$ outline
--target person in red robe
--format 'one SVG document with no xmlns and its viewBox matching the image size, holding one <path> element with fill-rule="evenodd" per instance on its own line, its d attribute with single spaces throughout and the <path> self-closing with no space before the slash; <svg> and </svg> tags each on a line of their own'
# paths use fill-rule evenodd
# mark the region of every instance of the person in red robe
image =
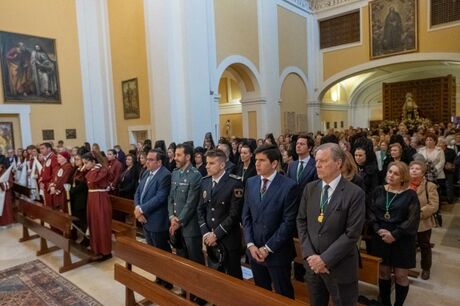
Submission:
<svg viewBox="0 0 460 306">
<path fill-rule="evenodd" d="M 87 217 L 90 234 L 90 245 L 92 250 L 95 255 L 101 255 L 100 260 L 104 260 L 112 257 L 111 253 L 112 245 L 111 223 L 112 219 L 112 209 L 108 193 L 109 181 L 109 176 L 108 169 L 99 164 L 91 153 L 87 153 L 82 156 L 82 159 L 88 172 L 85 177 L 86 177 L 88 188 L 87 211 Z"/>
<path fill-rule="evenodd" d="M 117 195 L 118 193 L 118 186 L 124 166 L 123 165 L 116 157 L 116 151 L 112 149 L 111 149 L 107 151 L 107 166 L 109 174 L 110 192 L 112 194 Z"/>
<path fill-rule="evenodd" d="M 73 173 L 73 168 L 70 162 L 70 155 L 66 150 L 57 154 L 57 159 L 59 166 L 57 170 L 54 174 L 53 181 L 49 184 L 50 189 L 50 193 L 52 196 L 53 209 L 62 211 L 66 213 L 70 213 L 68 209 L 68 200 L 67 193 L 65 189 L 64 184 L 69 184 Z"/>
<path fill-rule="evenodd" d="M 43 157 L 43 167 L 39 175 L 39 179 L 40 189 L 44 191 L 44 196 L 45 206 L 49 207 L 53 207 L 53 197 L 50 190 L 50 186 L 49 186 L 53 179 L 55 173 L 59 167 L 56 155 L 53 153 L 51 144 L 47 142 L 40 144 L 40 152 Z"/>
<path fill-rule="evenodd" d="M 10 224 L 14 223 L 13 202 L 13 196 L 11 188 L 13 187 L 13 176 L 11 171 L 9 178 L 10 179 L 6 182 L 0 183 L 0 189 L 5 192 L 5 197 L 4 201 L 3 212 L 0 212 L 1 213 L 0 220 L 0 225 L 1 227 L 10 225 Z M 6 170 L 4 165 L 0 163 L 0 176 L 3 175 Z"/>
</svg>

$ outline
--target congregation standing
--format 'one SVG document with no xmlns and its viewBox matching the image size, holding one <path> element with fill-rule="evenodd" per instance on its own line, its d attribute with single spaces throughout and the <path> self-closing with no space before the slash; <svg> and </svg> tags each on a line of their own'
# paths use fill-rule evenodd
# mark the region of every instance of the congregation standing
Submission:
<svg viewBox="0 0 460 306">
<path fill-rule="evenodd" d="M 15 151 L 9 150 L 7 156 L 0 156 L 0 193 L 4 198 L 0 227 L 13 223 L 11 187 L 16 182 L 31 188 L 33 198 L 52 208 L 76 217 L 75 225 L 82 231 L 74 236 L 80 243 L 88 245 L 94 254 L 103 260 L 111 257 L 111 227 L 112 213 L 109 194 L 131 199 L 134 203 L 134 215 L 148 244 L 169 252 L 175 247 L 176 254 L 241 279 L 240 261 L 243 255 L 251 267 L 256 285 L 291 298 L 295 298 L 291 280 L 291 264 L 296 254 L 292 237 L 299 237 L 305 264 L 294 266 L 294 278 L 307 281 L 312 305 L 327 305 L 331 296 L 335 305 L 353 305 L 357 303 L 359 254 L 357 246 L 363 237 L 366 252 L 381 258 L 379 281 L 380 302 L 384 305 L 391 305 L 391 273 L 395 275 L 395 305 L 403 305 L 409 290 L 408 270 L 415 267 L 417 244 L 422 252 L 422 279 L 429 279 L 431 266 L 430 230 L 436 225 L 434 217 L 441 203 L 454 201 L 453 185 L 460 177 L 460 132 L 449 124 L 409 132 L 406 128 L 384 130 L 350 128 L 340 132 L 330 130 L 325 134 L 282 135 L 276 139 L 269 133 L 265 139 L 220 139 L 216 145 L 210 133 L 206 134 L 202 146 L 194 147 L 193 142 L 166 145 L 164 141 L 156 141 L 153 146 L 150 140 L 130 146 L 128 154 L 119 145 L 104 152 L 97 144 L 65 149 L 62 144 L 55 148 L 48 142 Z M 158 283 L 169 289 L 173 285 L 158 278 Z M 205 304 L 200 297 L 191 297 L 197 304 Z M 201 248 L 204 244 L 207 252 L 207 261 Z"/>
</svg>

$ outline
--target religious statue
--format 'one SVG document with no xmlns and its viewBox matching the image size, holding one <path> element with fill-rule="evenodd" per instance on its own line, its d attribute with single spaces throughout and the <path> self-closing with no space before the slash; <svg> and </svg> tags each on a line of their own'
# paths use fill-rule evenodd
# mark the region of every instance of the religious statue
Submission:
<svg viewBox="0 0 460 306">
<path fill-rule="evenodd" d="M 417 119 L 419 118 L 418 107 L 413 98 L 413 97 L 412 93 L 408 92 L 407 94 L 406 92 L 406 99 L 402 109 L 402 120 L 412 120 Z"/>
</svg>

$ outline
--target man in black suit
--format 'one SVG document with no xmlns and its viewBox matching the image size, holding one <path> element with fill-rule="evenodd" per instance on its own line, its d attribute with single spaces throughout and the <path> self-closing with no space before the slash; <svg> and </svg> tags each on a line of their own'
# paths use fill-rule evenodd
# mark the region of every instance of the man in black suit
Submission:
<svg viewBox="0 0 460 306">
<path fill-rule="evenodd" d="M 226 154 L 222 151 L 218 149 L 208 151 L 206 154 L 208 176 L 203 179 L 201 185 L 201 199 L 198 208 L 198 219 L 203 240 L 208 250 L 208 266 L 215 268 L 237 278 L 242 279 L 242 274 L 240 262 L 241 235 L 240 228 L 240 217 L 243 204 L 243 186 L 240 178 L 225 171 Z M 223 248 L 223 262 L 219 263 L 211 262 L 209 253 L 214 248 Z"/>
<path fill-rule="evenodd" d="M 294 299 L 294 292 L 290 277 L 291 273 L 291 263 L 295 255 L 295 250 L 293 242 L 293 237 L 295 229 L 295 223 L 298 207 L 296 203 L 297 189 L 296 182 L 276 172 L 282 155 L 275 145 L 263 145 L 255 150 L 257 176 L 252 177 L 247 180 L 244 196 L 244 204 L 242 221 L 244 229 L 244 237 L 247 244 L 247 251 L 256 285 L 266 289 L 272 291 L 272 283 L 276 292 L 290 298 Z"/>
<path fill-rule="evenodd" d="M 310 136 L 304 135 L 299 135 L 297 139 L 295 149 L 299 159 L 290 163 L 287 170 L 286 175 L 297 182 L 299 196 L 297 200 L 297 205 L 299 205 L 302 193 L 308 183 L 317 179 L 317 175 L 315 163 L 314 159 L 311 155 L 311 151 L 314 146 L 314 140 Z M 300 281 L 304 281 L 305 273 L 304 266 L 295 262 L 294 265 L 294 275 L 296 279 Z"/>
<path fill-rule="evenodd" d="M 231 150 L 231 146 L 227 141 L 223 140 L 218 144 L 218 149 L 222 150 L 225 154 L 227 158 L 226 160 L 225 171 L 229 173 L 234 173 L 235 168 L 236 166 L 230 159 Z"/>
<path fill-rule="evenodd" d="M 319 180 L 307 184 L 301 200 L 297 220 L 297 227 L 301 244 L 302 254 L 307 264 L 307 279 L 310 295 L 310 303 L 314 306 L 327 306 L 331 295 L 335 305 L 356 305 L 358 296 L 358 268 L 359 254 L 356 244 L 360 236 L 365 218 L 365 196 L 364 191 L 341 176 L 341 166 L 345 158 L 344 153 L 337 144 L 329 143 L 321 145 L 317 149 L 315 159 Z"/>
</svg>

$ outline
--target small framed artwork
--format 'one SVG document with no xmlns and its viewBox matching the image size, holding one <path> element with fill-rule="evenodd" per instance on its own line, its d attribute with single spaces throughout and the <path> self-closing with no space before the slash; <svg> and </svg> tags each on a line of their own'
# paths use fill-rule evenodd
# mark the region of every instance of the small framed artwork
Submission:
<svg viewBox="0 0 460 306">
<path fill-rule="evenodd" d="M 15 33 L 0 31 L 0 62 L 3 85 L 3 90 L 5 102 L 40 103 L 61 103 L 56 43 L 54 39 Z"/>
<path fill-rule="evenodd" d="M 7 149 L 15 149 L 14 144 L 14 143 L 13 122 L 0 122 L 0 148 L 2 152 L 2 154 L 6 154 Z"/>
<path fill-rule="evenodd" d="M 123 105 L 124 119 L 135 119 L 140 118 L 139 98 L 138 89 L 138 82 L 137 78 L 126 80 L 127 81 L 122 81 L 122 85 Z"/>
<path fill-rule="evenodd" d="M 54 140 L 54 130 L 52 129 L 44 129 L 46 130 L 42 130 L 42 137 L 44 141 L 49 140 Z"/>
<path fill-rule="evenodd" d="M 418 51 L 417 24 L 417 0 L 374 0 L 369 3 L 370 37 L 370 58 L 375 59 L 383 57 L 413 52 Z"/>
<path fill-rule="evenodd" d="M 77 138 L 76 133 L 76 129 L 67 129 L 65 130 L 66 138 L 67 139 L 75 139 Z"/>
</svg>

